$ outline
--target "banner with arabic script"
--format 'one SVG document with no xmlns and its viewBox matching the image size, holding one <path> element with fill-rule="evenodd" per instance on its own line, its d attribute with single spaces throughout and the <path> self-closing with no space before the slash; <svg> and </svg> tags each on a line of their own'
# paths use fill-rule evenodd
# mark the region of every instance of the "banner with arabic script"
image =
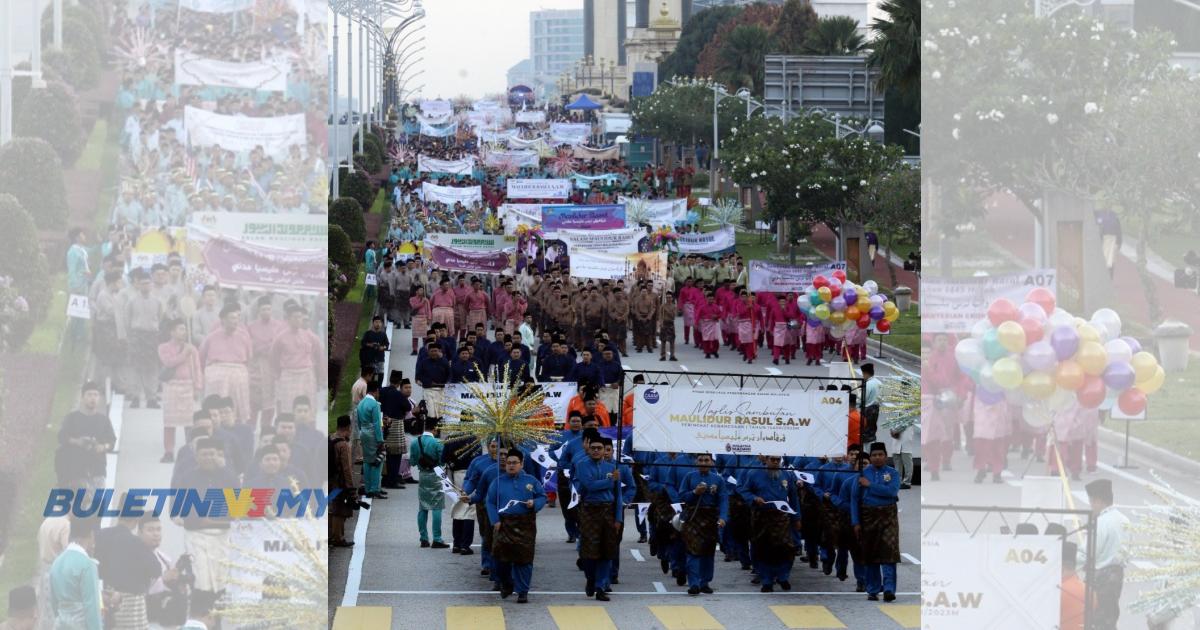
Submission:
<svg viewBox="0 0 1200 630">
<path fill-rule="evenodd" d="M 636 385 L 633 390 L 635 423 L 633 441 L 642 449 L 686 453 L 724 453 L 740 455 L 788 455 L 825 456 L 842 454 L 846 448 L 849 392 L 785 390 L 751 387 L 710 388 L 694 386 L 685 379 L 678 386 L 662 385 Z"/>
<path fill-rule="evenodd" d="M 547 205 L 542 207 L 542 217 L 543 227 L 549 231 L 556 231 L 566 229 L 595 230 L 621 229 L 625 227 L 625 205 Z"/>
<path fill-rule="evenodd" d="M 476 158 L 473 156 L 469 156 L 456 160 L 443 160 L 423 155 L 419 155 L 418 160 L 418 172 L 445 173 L 455 175 L 471 175 L 476 163 Z"/>
<path fill-rule="evenodd" d="M 846 270 L 846 261 L 838 261 L 817 265 L 793 266 L 760 260 L 750 260 L 749 265 L 749 290 L 754 292 L 765 291 L 776 293 L 783 293 L 807 291 L 811 286 L 814 278 L 819 275 L 830 275 L 834 270 Z"/>
<path fill-rule="evenodd" d="M 220 284 L 224 286 L 294 292 L 320 293 L 328 289 L 327 252 L 320 250 L 294 250 L 261 246 L 227 238 L 217 237 L 208 240 L 204 247 L 202 255 L 208 271 L 215 275 Z"/>
<path fill-rule="evenodd" d="M 571 191 L 571 181 L 566 179 L 507 179 L 507 196 L 512 199 L 567 199 Z"/>
<path fill-rule="evenodd" d="M 498 274 L 513 267 L 513 256 L 503 251 L 495 252 L 463 251 L 434 245 L 430 250 L 430 257 L 435 268 L 450 271 L 458 271 L 470 273 L 479 273 Z"/>
</svg>

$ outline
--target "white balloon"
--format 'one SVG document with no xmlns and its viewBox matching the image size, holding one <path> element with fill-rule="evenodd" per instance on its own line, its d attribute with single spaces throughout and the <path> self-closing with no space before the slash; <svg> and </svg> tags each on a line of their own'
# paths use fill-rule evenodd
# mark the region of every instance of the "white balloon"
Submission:
<svg viewBox="0 0 1200 630">
<path fill-rule="evenodd" d="M 1120 337 L 1122 325 L 1121 319 L 1118 313 L 1110 308 L 1101 308 L 1093 314 L 1091 319 L 1092 323 L 1102 323 L 1108 330 L 1110 337 L 1114 339 Z"/>
<path fill-rule="evenodd" d="M 1074 327 L 1075 322 L 1075 318 L 1067 312 L 1057 308 L 1053 315 L 1050 316 L 1049 321 L 1051 329 L 1061 327 L 1063 326 Z"/>
<path fill-rule="evenodd" d="M 1046 406 L 1053 412 L 1062 412 L 1069 408 L 1076 400 L 1074 393 L 1057 387 L 1055 391 L 1045 402 Z"/>
<path fill-rule="evenodd" d="M 958 342 L 955 348 L 955 356 L 959 366 L 965 370 L 978 370 L 985 364 L 986 360 L 982 342 L 978 339 L 972 338 L 967 338 Z"/>
<path fill-rule="evenodd" d="M 875 295 L 878 291 L 878 285 L 876 281 L 872 280 L 868 280 L 862 285 L 867 291 L 869 295 Z"/>
<path fill-rule="evenodd" d="M 1131 359 L 1133 354 L 1132 350 L 1126 342 L 1120 339 L 1113 339 L 1104 344 L 1105 349 L 1108 353 L 1109 363 L 1128 363 Z"/>
<path fill-rule="evenodd" d="M 987 319 L 981 319 L 972 326 L 971 337 L 977 339 L 982 339 L 992 327 L 990 323 Z"/>
<path fill-rule="evenodd" d="M 1047 405 L 1041 402 L 1035 401 L 1029 401 L 1023 405 L 1022 409 L 1024 422 L 1034 428 L 1043 428 L 1048 426 L 1053 420 L 1053 415 Z"/>
<path fill-rule="evenodd" d="M 989 391 L 998 393 L 1005 390 L 994 380 L 993 365 L 989 363 L 982 366 L 979 370 L 977 380 L 979 386 Z"/>
</svg>

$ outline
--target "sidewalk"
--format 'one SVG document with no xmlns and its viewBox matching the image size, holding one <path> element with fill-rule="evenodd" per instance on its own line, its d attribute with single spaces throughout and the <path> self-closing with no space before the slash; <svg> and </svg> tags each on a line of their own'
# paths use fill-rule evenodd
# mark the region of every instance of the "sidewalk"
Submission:
<svg viewBox="0 0 1200 630">
<path fill-rule="evenodd" d="M 1032 217 L 1017 200 L 997 198 L 997 204 L 986 220 L 986 230 L 991 233 L 1005 236 L 1004 241 L 998 238 L 993 241 L 998 247 L 1002 247 L 1029 266 L 1033 265 L 1033 253 L 1034 231 Z M 1142 281 L 1136 266 L 1136 241 L 1126 238 L 1115 265 L 1112 281 L 1112 294 L 1125 298 L 1117 309 L 1125 317 L 1132 316 L 1139 324 L 1152 329 L 1157 322 L 1151 322 Z M 1148 254 L 1148 268 L 1151 274 L 1160 306 L 1165 318 L 1185 322 L 1195 330 L 1200 332 L 1200 296 L 1194 292 L 1175 288 L 1168 272 L 1173 268 L 1151 250 Z M 1200 334 L 1194 334 L 1190 340 L 1191 350 L 1200 351 Z"/>
</svg>

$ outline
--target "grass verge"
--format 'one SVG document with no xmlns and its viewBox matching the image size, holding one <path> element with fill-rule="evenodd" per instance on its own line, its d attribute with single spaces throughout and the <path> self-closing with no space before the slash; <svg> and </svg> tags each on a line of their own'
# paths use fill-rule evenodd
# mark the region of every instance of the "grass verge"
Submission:
<svg viewBox="0 0 1200 630">
<path fill-rule="evenodd" d="M 101 170 L 105 162 L 105 146 L 108 133 L 108 121 L 100 119 L 95 122 L 85 146 L 74 168 L 82 170 Z"/>
</svg>

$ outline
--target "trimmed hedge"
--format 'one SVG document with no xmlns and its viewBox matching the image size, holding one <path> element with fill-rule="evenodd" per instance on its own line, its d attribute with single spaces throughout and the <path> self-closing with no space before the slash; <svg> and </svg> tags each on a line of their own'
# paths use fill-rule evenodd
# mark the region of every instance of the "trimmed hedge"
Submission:
<svg viewBox="0 0 1200 630">
<path fill-rule="evenodd" d="M 16 138 L 0 149 L 0 193 L 10 193 L 33 218 L 40 229 L 65 230 L 69 211 L 60 159 L 52 146 L 42 138 Z M 5 232 L 6 237 L 12 236 Z"/>
<path fill-rule="evenodd" d="M 348 197 L 340 197 L 330 205 L 330 223 L 341 228 L 353 244 L 365 242 L 365 223 L 362 206 L 356 199 Z"/>
<path fill-rule="evenodd" d="M 330 225 L 328 232 L 328 250 L 329 260 L 336 264 L 340 271 L 353 281 L 357 276 L 357 260 L 350 239 L 342 228 L 336 225 Z"/>
<path fill-rule="evenodd" d="M 32 331 L 33 323 L 43 320 L 52 298 L 49 274 L 46 259 L 40 248 L 37 228 L 33 219 L 14 196 L 0 193 L 0 231 L 7 240 L 6 246 L 0 249 L 0 275 L 10 276 L 13 280 L 13 285 L 29 304 L 30 314 L 28 330 L 10 331 L 13 340 L 10 351 L 20 347 Z"/>
<path fill-rule="evenodd" d="M 80 91 L 86 91 L 96 86 L 99 80 L 100 66 L 99 60 L 95 53 L 95 41 L 74 42 L 69 40 L 64 40 L 64 50 L 48 50 L 43 53 L 43 64 L 52 68 L 73 88 Z"/>
<path fill-rule="evenodd" d="M 18 136 L 40 138 L 48 142 L 54 149 L 63 164 L 67 166 L 73 165 L 80 155 L 84 146 L 85 138 L 81 122 L 77 99 L 73 90 L 63 82 L 54 82 L 47 85 L 45 89 L 32 90 L 22 98 L 21 106 L 17 111 L 15 129 Z"/>
<path fill-rule="evenodd" d="M 361 170 L 357 169 L 352 173 L 347 174 L 345 170 L 340 171 L 341 180 L 339 190 L 340 196 L 353 198 L 358 201 L 362 209 L 370 209 L 375 199 L 375 192 L 372 186 L 368 175 Z"/>
</svg>

